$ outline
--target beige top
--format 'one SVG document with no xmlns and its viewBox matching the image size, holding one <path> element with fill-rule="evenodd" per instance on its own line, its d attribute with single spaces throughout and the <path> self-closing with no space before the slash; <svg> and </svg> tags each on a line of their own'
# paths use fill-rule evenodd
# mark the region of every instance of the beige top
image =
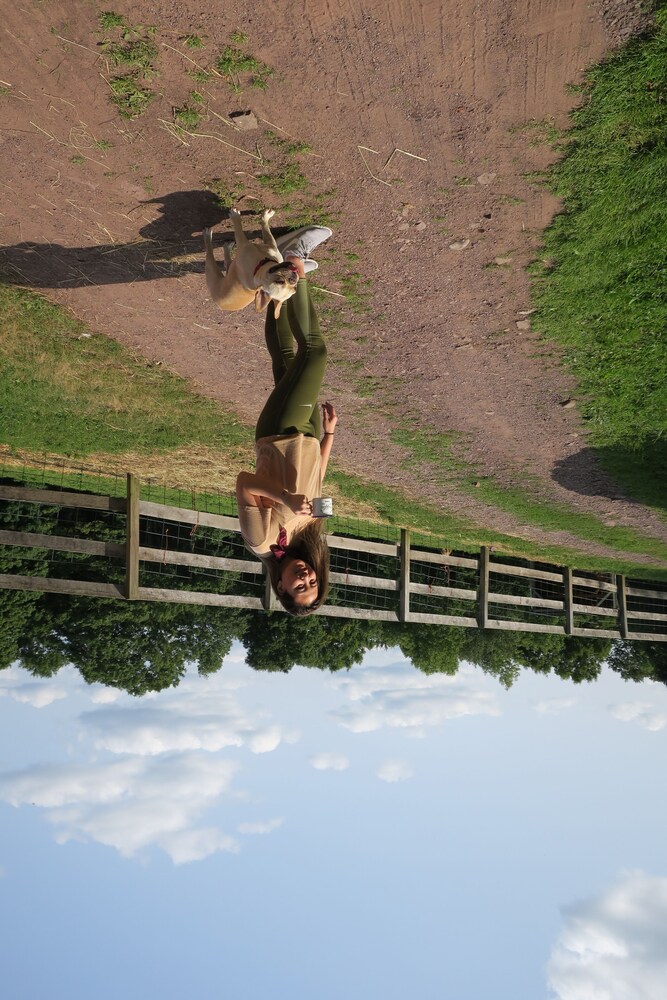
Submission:
<svg viewBox="0 0 667 1000">
<path fill-rule="evenodd" d="M 321 495 L 321 467 L 320 444 L 317 439 L 299 433 L 291 436 L 274 436 L 261 438 L 256 443 L 256 474 L 275 484 L 277 494 L 285 489 L 291 493 L 305 494 L 310 500 Z M 294 514 L 288 507 L 265 498 L 257 498 L 262 506 L 243 506 L 238 510 L 242 535 L 248 548 L 260 557 L 270 556 L 270 545 L 277 542 L 281 525 L 285 527 L 289 543 L 294 532 L 311 520 L 308 516 Z"/>
</svg>

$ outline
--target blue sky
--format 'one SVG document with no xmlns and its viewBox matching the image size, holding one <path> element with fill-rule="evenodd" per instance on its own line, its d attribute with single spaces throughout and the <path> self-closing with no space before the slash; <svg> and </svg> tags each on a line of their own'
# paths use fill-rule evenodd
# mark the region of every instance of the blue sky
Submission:
<svg viewBox="0 0 667 1000">
<path fill-rule="evenodd" d="M 607 670 L 593 686 L 525 673 L 510 691 L 466 664 L 455 678 L 421 675 L 395 650 L 370 652 L 361 666 L 337 675 L 296 668 L 288 676 L 252 672 L 237 645 L 218 674 L 200 679 L 193 670 L 177 689 L 137 699 L 99 685 L 87 686 L 72 668 L 45 682 L 15 668 L 0 673 L 0 886 L 4 1000 L 67 996 L 68 1000 L 199 996 L 322 998 L 401 997 L 512 1000 L 659 1000 L 667 977 L 667 875 L 664 850 L 667 689 L 651 682 L 631 686 Z"/>
</svg>

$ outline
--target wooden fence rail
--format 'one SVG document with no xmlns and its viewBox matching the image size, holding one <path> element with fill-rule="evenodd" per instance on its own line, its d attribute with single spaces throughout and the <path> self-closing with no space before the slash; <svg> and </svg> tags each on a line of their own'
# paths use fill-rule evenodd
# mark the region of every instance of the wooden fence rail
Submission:
<svg viewBox="0 0 667 1000">
<path fill-rule="evenodd" d="M 477 558 L 411 546 L 410 531 L 402 528 L 399 542 L 380 542 L 332 534 L 327 537 L 330 549 L 348 554 L 389 557 L 397 561 L 396 578 L 353 572 L 331 572 L 331 581 L 339 597 L 348 588 L 361 588 L 396 602 L 390 609 L 328 603 L 317 612 L 324 616 L 451 625 L 473 628 L 657 641 L 667 641 L 667 586 L 628 584 L 622 574 L 609 581 L 574 571 L 570 567 L 542 569 L 530 565 L 520 566 L 482 546 Z M 0 499 L 125 514 L 125 545 L 102 540 L 0 529 L 0 545 L 106 557 L 124 565 L 124 584 L 0 573 L 0 588 L 132 600 L 177 602 L 226 607 L 281 610 L 266 580 L 260 596 L 140 586 L 140 565 L 164 564 L 260 577 L 265 573 L 261 561 L 250 557 L 241 559 L 143 546 L 140 539 L 141 518 L 151 518 L 241 533 L 237 518 L 142 501 L 138 479 L 128 474 L 126 498 L 0 485 Z M 455 572 L 474 571 L 474 587 L 424 583 L 412 578 L 429 566 Z M 456 601 L 467 605 L 455 613 L 418 610 L 418 599 Z M 497 584 L 504 577 L 529 587 L 530 594 L 502 593 Z M 538 621 L 504 617 L 530 611 L 547 620 Z M 634 626 L 650 622 L 654 631 L 638 631 Z M 577 616 L 586 616 L 586 623 L 577 625 Z M 601 624 L 592 625 L 589 619 L 598 617 Z M 549 586 L 548 596 L 538 590 Z"/>
</svg>

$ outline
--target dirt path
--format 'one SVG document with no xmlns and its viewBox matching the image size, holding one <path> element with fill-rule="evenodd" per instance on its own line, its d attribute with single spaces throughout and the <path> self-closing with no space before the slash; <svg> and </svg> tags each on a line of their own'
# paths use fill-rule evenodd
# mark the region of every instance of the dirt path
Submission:
<svg viewBox="0 0 667 1000">
<path fill-rule="evenodd" d="M 202 275 L 201 227 L 223 218 L 202 189 L 206 178 L 222 178 L 249 210 L 269 201 L 281 214 L 281 200 L 267 194 L 256 177 L 267 168 L 255 156 L 271 146 L 265 130 L 310 144 L 312 154 L 298 158 L 308 178 L 308 197 L 327 191 L 322 201 L 337 214 L 336 235 L 315 279 L 333 291 L 352 269 L 369 282 L 361 299 L 368 310 L 349 327 L 333 328 L 329 388 L 342 414 L 337 458 L 346 470 L 423 494 L 390 436 L 387 399 L 395 425 L 458 433 L 474 466 L 508 484 L 533 476 L 545 497 L 667 539 L 667 525 L 624 497 L 594 464 L 576 408 L 563 405 L 575 392 L 553 349 L 543 347 L 525 326 L 530 303 L 525 267 L 539 249 L 541 232 L 558 205 L 526 177 L 550 163 L 549 146 L 534 144 L 534 121 L 565 125 L 573 99 L 565 87 L 640 24 L 639 2 L 625 0 L 456 0 L 452 3 L 332 0 L 264 5 L 249 14 L 240 2 L 210 13 L 191 1 L 116 5 L 128 23 L 156 24 L 157 74 L 150 85 L 157 94 L 145 115 L 131 122 L 120 120 L 109 103 L 109 79 L 115 74 L 100 51 L 97 15 L 88 2 L 36 4 L 8 11 L 0 38 L 5 93 L 0 98 L 0 140 L 4 164 L 0 264 L 104 332 L 190 379 L 200 389 L 254 420 L 270 383 L 260 327 L 253 313 L 225 317 L 208 302 Z M 237 96 L 220 76 L 196 85 L 186 72 L 209 64 L 237 30 L 247 35 L 246 50 L 278 71 L 265 92 L 245 86 Z M 428 484 L 429 500 L 525 538 L 545 536 L 443 484 Z M 209 117 L 178 138 L 167 124 L 195 85 L 203 94 Z M 223 120 L 231 112 L 251 107 L 260 121 L 259 131 L 240 133 Z M 205 49 L 189 49 L 181 40 L 192 33 L 205 39 Z M 266 33 L 266 9 L 272 11 L 273 31 Z"/>
</svg>

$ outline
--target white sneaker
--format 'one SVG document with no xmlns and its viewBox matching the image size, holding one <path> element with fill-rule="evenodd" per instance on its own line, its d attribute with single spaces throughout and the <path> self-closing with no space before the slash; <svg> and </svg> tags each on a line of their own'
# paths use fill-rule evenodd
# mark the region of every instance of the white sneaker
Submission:
<svg viewBox="0 0 667 1000">
<path fill-rule="evenodd" d="M 309 256 L 317 246 L 332 236 L 332 230 L 323 226 L 306 226 L 284 235 L 276 240 L 277 247 L 283 255 L 291 254 L 311 263 L 316 263 L 309 260 Z M 315 270 L 315 267 L 305 267 L 305 271 Z"/>
<path fill-rule="evenodd" d="M 316 261 L 310 258 L 306 258 L 303 262 L 304 266 L 304 272 L 309 273 L 318 269 L 319 265 Z"/>
</svg>

